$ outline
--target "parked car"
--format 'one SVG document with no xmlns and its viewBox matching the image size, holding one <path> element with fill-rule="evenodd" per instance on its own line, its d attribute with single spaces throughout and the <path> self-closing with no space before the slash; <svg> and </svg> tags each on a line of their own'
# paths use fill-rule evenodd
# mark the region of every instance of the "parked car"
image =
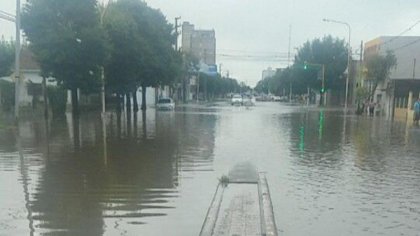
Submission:
<svg viewBox="0 0 420 236">
<path fill-rule="evenodd" d="M 157 103 L 157 109 L 160 110 L 173 110 L 175 108 L 175 104 L 174 101 L 170 98 L 160 98 Z"/>
<path fill-rule="evenodd" d="M 281 101 L 281 97 L 279 96 L 273 96 L 272 99 L 273 101 L 277 102 Z"/>
<path fill-rule="evenodd" d="M 235 94 L 232 96 L 231 103 L 233 105 L 242 105 L 243 103 L 243 99 L 241 95 L 239 94 Z"/>
<path fill-rule="evenodd" d="M 255 104 L 255 98 L 251 96 L 244 96 L 243 99 L 243 105 L 246 106 L 254 106 Z"/>
</svg>

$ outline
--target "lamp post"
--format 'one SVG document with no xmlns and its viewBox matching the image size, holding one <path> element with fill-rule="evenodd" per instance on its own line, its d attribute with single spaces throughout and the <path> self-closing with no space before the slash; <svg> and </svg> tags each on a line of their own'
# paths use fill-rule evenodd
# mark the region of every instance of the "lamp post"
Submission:
<svg viewBox="0 0 420 236">
<path fill-rule="evenodd" d="M 339 21 L 331 19 L 325 19 L 324 17 L 323 21 L 326 22 L 341 24 L 347 26 L 348 30 L 348 53 L 347 72 L 346 82 L 345 99 L 345 111 L 347 111 L 348 101 L 348 95 L 349 81 L 351 57 L 351 49 L 350 45 L 351 33 L 351 28 L 349 24 L 347 22 Z"/>
<path fill-rule="evenodd" d="M 103 142 L 103 146 L 104 148 L 103 152 L 104 160 L 104 164 L 107 165 L 107 141 L 106 120 L 106 113 L 105 88 L 105 83 L 104 66 L 102 65 L 100 70 L 101 76 L 101 100 L 102 110 L 101 114 L 102 122 Z M 103 19 L 105 15 L 109 5 L 109 3 L 113 1 L 111 0 L 106 4 L 103 4 L 102 7 L 100 14 L 100 25 L 103 26 Z"/>
<path fill-rule="evenodd" d="M 102 66 L 101 69 L 101 83 L 102 81 L 101 88 L 101 94 L 102 112 L 102 117 L 104 124 L 105 122 L 105 83 L 104 70 L 104 66 Z M 103 25 L 103 19 L 106 13 L 109 3 L 108 1 L 108 4 L 104 4 L 102 7 L 101 15 L 100 16 L 100 23 L 102 27 Z"/>
</svg>

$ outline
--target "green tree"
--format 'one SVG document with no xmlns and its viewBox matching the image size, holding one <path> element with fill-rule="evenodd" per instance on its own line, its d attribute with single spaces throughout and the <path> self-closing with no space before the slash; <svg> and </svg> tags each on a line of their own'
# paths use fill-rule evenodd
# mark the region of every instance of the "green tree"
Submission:
<svg viewBox="0 0 420 236">
<path fill-rule="evenodd" d="M 319 79 L 322 72 L 321 65 L 325 65 L 325 86 L 329 89 L 342 90 L 342 81 L 339 79 L 343 77 L 343 74 L 347 67 L 348 51 L 344 41 L 330 36 L 326 36 L 321 39 L 315 39 L 310 42 L 306 42 L 299 50 L 295 58 L 294 67 L 293 65 L 295 78 L 302 81 L 301 85 L 305 87 L 310 87 L 318 90 L 321 86 L 321 80 Z M 304 67 L 306 61 L 307 65 L 306 70 Z M 312 64 L 320 64 L 318 65 L 310 65 Z"/>
<path fill-rule="evenodd" d="M 5 76 L 9 76 L 11 73 L 11 68 L 13 64 L 15 56 L 14 45 L 14 44 L 15 43 L 6 41 L 3 39 L 1 39 L 0 44 L 0 77 Z"/>
<path fill-rule="evenodd" d="M 78 115 L 79 111 L 77 90 L 81 88 L 81 91 L 86 93 L 97 92 L 100 84 L 100 69 L 104 62 L 107 54 L 104 33 L 99 23 L 99 11 L 96 0 L 77 0 L 67 1 L 45 0 L 32 0 L 25 4 L 22 14 L 22 27 L 30 43 L 30 47 L 41 67 L 43 75 L 50 75 L 56 79 L 59 85 L 66 89 L 71 89 L 73 114 Z"/>
<path fill-rule="evenodd" d="M 393 52 L 391 51 L 387 51 L 385 56 L 379 54 L 371 56 L 366 60 L 367 78 L 368 79 L 373 82 L 373 84 L 372 88 L 369 92 L 369 99 L 373 97 L 377 87 L 379 83 L 380 83 L 386 80 L 389 76 L 392 68 L 394 68 L 397 64 L 397 60 Z"/>
<path fill-rule="evenodd" d="M 111 57 L 106 69 L 107 79 L 107 83 L 111 91 L 120 94 L 134 94 L 138 87 L 142 87 L 142 110 L 146 109 L 146 87 L 154 87 L 166 85 L 173 85 L 174 79 L 180 75 L 182 64 L 182 59 L 180 54 L 173 49 L 174 36 L 172 33 L 172 27 L 160 11 L 149 7 L 145 2 L 134 0 L 122 0 L 109 5 L 109 11 L 105 19 L 105 27 L 109 37 L 111 46 Z"/>
</svg>

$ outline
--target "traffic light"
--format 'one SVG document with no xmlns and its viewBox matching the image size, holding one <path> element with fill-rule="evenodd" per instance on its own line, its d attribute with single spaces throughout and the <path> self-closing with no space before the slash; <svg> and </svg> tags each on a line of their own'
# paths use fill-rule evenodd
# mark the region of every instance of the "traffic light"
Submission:
<svg viewBox="0 0 420 236">
<path fill-rule="evenodd" d="M 306 70 L 308 69 L 308 66 L 306 62 L 304 64 L 304 68 L 303 66 L 304 70 Z"/>
<path fill-rule="evenodd" d="M 325 88 L 323 87 L 320 89 L 320 93 L 323 94 L 325 93 Z"/>
</svg>

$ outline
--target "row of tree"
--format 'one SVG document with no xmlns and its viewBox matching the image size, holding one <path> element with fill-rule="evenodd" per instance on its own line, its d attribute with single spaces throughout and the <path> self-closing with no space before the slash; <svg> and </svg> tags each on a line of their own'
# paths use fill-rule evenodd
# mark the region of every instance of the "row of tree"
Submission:
<svg viewBox="0 0 420 236">
<path fill-rule="evenodd" d="M 207 75 L 201 72 L 199 80 L 199 92 L 203 94 L 205 100 L 211 100 L 217 98 L 222 98 L 230 93 L 243 93 L 251 90 L 251 88 L 243 83 L 238 83 L 237 79 L 222 77 L 218 74 L 216 77 Z"/>
<path fill-rule="evenodd" d="M 26 3 L 22 12 L 22 28 L 29 43 L 29 46 L 41 68 L 41 75 L 44 79 L 49 78 L 54 78 L 60 88 L 71 90 L 73 115 L 79 113 L 78 90 L 87 95 L 100 92 L 102 84 L 105 83 L 106 93 L 116 95 L 118 101 L 116 106 L 121 108 L 122 101 L 126 98 L 133 98 L 133 108 L 136 112 L 139 107 L 137 103 L 136 91 L 141 89 L 143 97 L 141 107 L 146 110 L 146 87 L 170 86 L 174 88 L 182 84 L 185 88 L 186 80 L 197 71 L 198 60 L 190 55 L 183 54 L 174 48 L 177 37 L 172 26 L 161 12 L 148 6 L 143 0 L 121 0 L 110 3 L 106 6 L 99 5 L 97 0 L 77 0 L 58 2 L 54 0 L 31 0 Z M 218 77 L 210 79 L 203 74 L 201 78 L 201 91 L 214 95 L 241 90 L 236 80 Z M 14 56 L 13 49 L 13 44 L 2 40 L 0 47 L 2 53 L 0 57 L 2 75 L 9 75 Z M 3 59 L 8 62 L 3 64 Z"/>
<path fill-rule="evenodd" d="M 145 2 L 134 0 L 122 0 L 110 4 L 106 7 L 100 6 L 96 0 L 76 0 L 60 2 L 53 0 L 33 0 L 26 4 L 22 13 L 22 27 L 30 43 L 30 47 L 40 65 L 43 78 L 50 77 L 55 78 L 60 87 L 71 90 L 72 98 L 73 113 L 78 114 L 78 89 L 87 94 L 99 92 L 102 81 L 101 78 L 104 72 L 107 91 L 117 94 L 120 99 L 125 95 L 129 97 L 135 95 L 138 88 L 150 86 L 169 85 L 174 82 L 173 78 L 179 77 L 181 59 L 179 53 L 174 50 L 172 46 L 175 40 L 171 26 L 160 11 L 149 7 Z M 134 109 L 139 109 L 136 103 Z"/>
</svg>

